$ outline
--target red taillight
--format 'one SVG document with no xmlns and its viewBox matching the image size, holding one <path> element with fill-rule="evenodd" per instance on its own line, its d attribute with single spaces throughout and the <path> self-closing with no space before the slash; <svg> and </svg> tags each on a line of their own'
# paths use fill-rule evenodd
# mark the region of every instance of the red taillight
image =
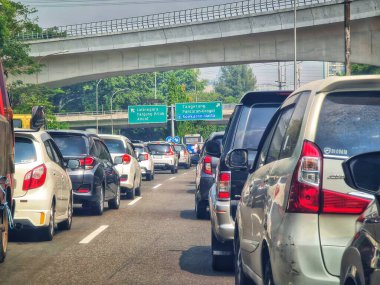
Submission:
<svg viewBox="0 0 380 285">
<path fill-rule="evenodd" d="M 308 141 L 304 141 L 302 152 L 292 178 L 292 182 L 290 186 L 289 200 L 288 201 L 287 212 L 300 213 L 318 213 L 319 211 L 321 186 L 322 168 L 322 154 L 318 147 L 313 143 Z"/>
<path fill-rule="evenodd" d="M 230 172 L 221 172 L 219 176 L 218 183 L 218 200 L 230 200 L 231 176 Z"/>
<path fill-rule="evenodd" d="M 172 149 L 170 147 L 169 150 L 167 153 L 167 155 L 174 155 L 174 153 Z"/>
<path fill-rule="evenodd" d="M 82 193 L 89 193 L 90 191 L 90 189 L 86 188 L 80 188 L 75 192 Z"/>
<path fill-rule="evenodd" d="M 87 170 L 92 169 L 94 168 L 94 164 L 95 160 L 93 157 L 85 157 L 87 158 L 79 159 L 80 166 L 85 166 L 83 167 Z"/>
<path fill-rule="evenodd" d="M 43 185 L 46 179 L 47 170 L 45 165 L 43 164 L 36 167 L 30 171 L 26 173 L 23 183 L 23 190 L 26 191 L 37 188 Z"/>
<path fill-rule="evenodd" d="M 147 152 L 145 155 L 144 153 L 144 158 L 145 160 L 149 160 L 149 154 Z"/>
<path fill-rule="evenodd" d="M 129 164 L 131 161 L 131 156 L 127 154 L 126 154 L 122 156 L 122 160 L 124 164 Z"/>
<path fill-rule="evenodd" d="M 203 161 L 203 171 L 205 174 L 212 175 L 212 166 L 211 161 L 212 163 L 212 157 L 208 156 L 205 156 L 204 160 Z"/>
<path fill-rule="evenodd" d="M 361 214 L 368 206 L 371 201 L 367 199 L 360 197 L 328 190 L 323 190 L 323 200 L 322 211 L 323 213 L 342 214 Z"/>
</svg>

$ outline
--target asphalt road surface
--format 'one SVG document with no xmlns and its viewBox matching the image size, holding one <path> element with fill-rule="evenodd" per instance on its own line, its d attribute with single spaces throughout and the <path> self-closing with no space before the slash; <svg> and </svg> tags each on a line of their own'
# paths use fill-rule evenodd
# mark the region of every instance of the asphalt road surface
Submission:
<svg viewBox="0 0 380 285">
<path fill-rule="evenodd" d="M 80 208 L 75 209 L 72 230 L 58 232 L 52 242 L 37 242 L 33 236 L 23 237 L 9 244 L 6 261 L 0 265 L 0 284 L 134 284 L 184 284 L 233 284 L 233 272 L 214 272 L 211 268 L 210 241 L 210 222 L 206 220 L 196 220 L 194 213 L 194 168 L 187 170 L 180 170 L 178 174 L 163 172 L 157 173 L 154 181 L 143 181 L 142 197 L 134 200 L 123 200 L 119 210 L 106 210 L 103 216 L 92 216 L 86 211 Z"/>
</svg>

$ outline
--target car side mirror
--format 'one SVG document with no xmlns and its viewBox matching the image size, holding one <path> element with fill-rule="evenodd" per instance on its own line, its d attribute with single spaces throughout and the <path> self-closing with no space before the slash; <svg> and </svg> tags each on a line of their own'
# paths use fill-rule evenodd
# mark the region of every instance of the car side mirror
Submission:
<svg viewBox="0 0 380 285">
<path fill-rule="evenodd" d="M 228 153 L 226 157 L 225 162 L 227 166 L 228 167 L 232 169 L 247 169 L 248 167 L 248 150 L 244 149 L 234 149 Z"/>
<path fill-rule="evenodd" d="M 115 157 L 114 160 L 114 164 L 117 165 L 122 164 L 123 163 L 123 159 L 122 156 L 117 156 L 119 157 Z"/>
<path fill-rule="evenodd" d="M 379 192 L 380 188 L 380 171 L 379 173 L 380 165 L 380 152 L 371 152 L 354 156 L 342 163 L 343 170 L 345 175 L 345 180 L 346 184 L 355 189 L 373 195 Z"/>
<path fill-rule="evenodd" d="M 78 169 L 80 165 L 80 164 L 79 160 L 70 159 L 66 164 L 66 167 L 70 169 Z"/>
<path fill-rule="evenodd" d="M 205 150 L 207 154 L 214 157 L 218 157 L 218 159 L 221 155 L 221 150 L 220 146 L 217 142 L 213 141 L 207 141 L 205 145 Z"/>
</svg>

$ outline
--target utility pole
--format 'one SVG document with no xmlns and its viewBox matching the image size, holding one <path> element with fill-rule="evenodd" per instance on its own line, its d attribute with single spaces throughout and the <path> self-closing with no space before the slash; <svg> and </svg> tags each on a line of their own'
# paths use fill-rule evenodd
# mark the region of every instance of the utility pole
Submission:
<svg viewBox="0 0 380 285">
<path fill-rule="evenodd" d="M 283 90 L 284 85 L 282 85 L 286 83 L 286 79 L 284 82 L 283 78 L 283 74 L 282 69 L 283 66 L 280 65 L 280 62 L 278 62 L 278 80 L 276 81 L 278 84 L 278 86 L 279 90 Z"/>
<path fill-rule="evenodd" d="M 155 78 L 155 90 L 154 97 L 156 101 L 157 98 L 157 74 L 158 73 L 154 72 Z"/>
<path fill-rule="evenodd" d="M 171 107 L 171 135 L 174 139 L 175 135 L 175 131 L 174 118 L 174 104 L 172 104 Z"/>
<path fill-rule="evenodd" d="M 294 2 L 294 90 L 298 89 L 297 88 L 297 12 L 298 0 L 293 0 Z"/>
<path fill-rule="evenodd" d="M 351 48 L 350 27 L 350 20 L 351 16 L 350 9 L 350 5 L 351 1 L 349 0 L 345 0 L 344 5 L 344 19 L 345 39 L 345 66 L 346 76 L 350 76 L 351 74 L 351 62 L 350 58 Z"/>
<path fill-rule="evenodd" d="M 98 117 L 98 110 L 99 112 L 98 103 L 98 89 L 99 85 L 102 80 L 101 78 L 100 81 L 99 79 L 96 85 L 96 128 L 97 134 L 99 133 L 98 130 L 99 130 Z"/>
</svg>

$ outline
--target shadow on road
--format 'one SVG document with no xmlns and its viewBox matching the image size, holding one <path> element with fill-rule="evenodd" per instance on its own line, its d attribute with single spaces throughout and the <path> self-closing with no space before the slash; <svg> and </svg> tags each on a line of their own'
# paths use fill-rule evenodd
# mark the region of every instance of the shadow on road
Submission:
<svg viewBox="0 0 380 285">
<path fill-rule="evenodd" d="M 180 212 L 180 216 L 182 219 L 193 220 L 197 220 L 195 216 L 195 214 L 194 210 L 183 210 Z"/>
<path fill-rule="evenodd" d="M 211 265 L 211 250 L 210 246 L 194 246 L 185 251 L 182 252 L 180 259 L 180 264 L 181 270 L 183 270 L 194 274 L 206 276 L 233 276 L 233 272 L 223 272 L 213 271 Z"/>
<path fill-rule="evenodd" d="M 195 189 L 190 189 L 186 191 L 186 193 L 191 194 L 195 194 Z"/>
</svg>

